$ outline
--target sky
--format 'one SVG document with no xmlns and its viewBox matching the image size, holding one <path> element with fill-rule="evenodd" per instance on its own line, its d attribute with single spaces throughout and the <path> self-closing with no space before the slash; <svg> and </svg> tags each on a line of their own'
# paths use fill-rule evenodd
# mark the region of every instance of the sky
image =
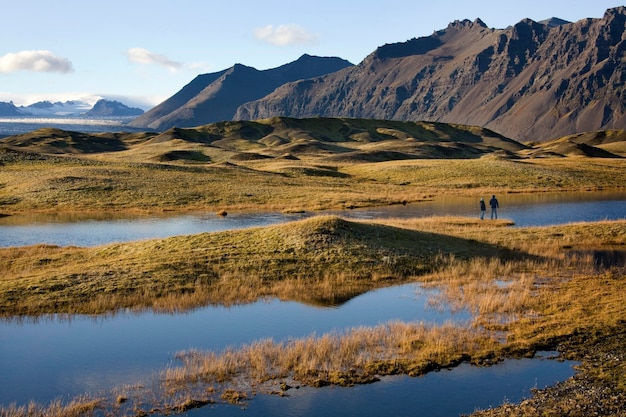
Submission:
<svg viewBox="0 0 626 417">
<path fill-rule="evenodd" d="M 356 65 L 379 46 L 432 34 L 456 20 L 480 18 L 490 28 L 504 28 L 527 18 L 538 21 L 553 17 L 574 21 L 586 18 L 602 18 L 606 9 L 624 4 L 603 0 L 531 0 L 508 2 L 500 0 L 382 0 L 308 0 L 304 1 L 258 0 L 120 0 L 95 1 L 74 0 L 0 0 L 0 100 L 20 106 L 43 100 L 57 101 L 82 100 L 94 102 L 99 98 L 106 98 L 146 110 L 169 98 L 199 74 L 221 71 L 238 63 L 262 70 L 276 67 L 294 61 L 304 54 L 341 57 Z"/>
</svg>

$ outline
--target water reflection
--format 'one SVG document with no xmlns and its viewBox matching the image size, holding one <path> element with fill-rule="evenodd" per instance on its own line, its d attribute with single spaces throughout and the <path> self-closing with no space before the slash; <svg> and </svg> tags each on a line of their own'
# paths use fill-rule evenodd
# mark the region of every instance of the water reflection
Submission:
<svg viewBox="0 0 626 417">
<path fill-rule="evenodd" d="M 573 375 L 573 362 L 560 362 L 543 359 L 508 360 L 490 368 L 479 368 L 464 364 L 451 370 L 433 373 L 417 378 L 403 376 L 386 378 L 374 384 L 345 388 L 333 387 L 318 389 L 288 390 L 289 398 L 261 395 L 255 397 L 247 409 L 221 405 L 192 410 L 182 415 L 189 417 L 209 416 L 245 416 L 252 417 L 273 415 L 301 417 L 330 415 L 362 417 L 397 416 L 411 416 L 448 417 L 471 413 L 477 408 L 486 408 L 499 405 L 506 401 L 517 402 L 530 395 L 530 389 L 552 385 Z"/>
<path fill-rule="evenodd" d="M 517 227 L 538 226 L 543 226 L 585 221 L 617 220 L 626 218 L 626 191 L 606 191 L 604 192 L 573 192 L 551 193 L 511 194 L 497 195 L 500 205 L 498 212 L 499 218 L 513 220 Z M 465 216 L 479 218 L 479 200 L 481 196 L 443 196 L 427 202 L 404 206 L 396 206 L 381 208 L 352 210 L 346 213 L 347 217 L 372 219 L 384 217 L 421 217 L 441 215 Z M 486 217 L 490 216 L 488 208 Z M 485 201 L 490 197 L 485 195 Z"/>
<path fill-rule="evenodd" d="M 71 397 L 85 393 L 95 393 L 125 384 L 134 384 L 152 378 L 154 372 L 166 367 L 176 352 L 193 348 L 217 350 L 269 337 L 279 340 L 359 326 L 372 326 L 392 320 L 440 323 L 450 320 L 461 322 L 470 319 L 467 312 L 434 311 L 427 308 L 427 298 L 414 284 L 377 290 L 357 297 L 337 308 L 321 308 L 292 302 L 264 301 L 237 307 L 207 307 L 183 314 L 170 315 L 124 313 L 105 318 L 72 316 L 70 321 L 56 316 L 34 321 L 0 321 L 0 404 L 26 404 L 31 400 L 46 402 L 61 396 Z M 421 378 L 391 378 L 377 384 L 346 389 L 303 390 L 293 391 L 288 399 L 263 396 L 255 398 L 253 407 L 245 411 L 247 415 L 310 415 L 333 414 L 366 416 L 386 414 L 401 415 L 452 415 L 500 403 L 504 397 L 514 401 L 532 386 L 550 384 L 572 374 L 571 366 L 557 362 L 507 361 L 504 366 L 486 369 L 463 366 L 451 372 L 442 372 Z M 197 215 L 124 218 L 98 217 L 83 218 L 13 216 L 0 219 L 0 246 L 18 246 L 38 243 L 89 246 L 107 243 L 275 224 L 317 214 L 238 213 L 223 217 L 205 213 Z M 501 204 L 500 217 L 511 219 L 521 226 L 624 218 L 626 214 L 626 193 L 560 193 L 498 196 Z M 478 216 L 478 198 L 456 197 L 403 206 L 332 212 L 350 218 L 406 217 L 438 215 Z M 237 415 L 242 410 L 232 407 L 216 407 L 187 415 Z"/>
<path fill-rule="evenodd" d="M 94 246 L 111 243 L 170 237 L 170 236 L 222 231 L 276 224 L 298 219 L 304 215 L 287 215 L 279 213 L 236 213 L 225 217 L 210 213 L 197 214 L 152 216 L 151 217 L 139 216 L 132 217 L 88 216 L 73 215 L 69 217 L 63 214 L 46 215 L 42 214 L 9 216 L 0 219 L 0 247 L 32 245 L 42 243 L 64 246 Z"/>
<path fill-rule="evenodd" d="M 202 213 L 145 217 L 134 217 L 63 215 L 19 215 L 0 218 L 0 247 L 21 246 L 43 243 L 59 245 L 94 246 L 111 243 L 228 230 L 276 224 L 321 214 L 317 211 L 299 214 L 267 213 L 232 213 L 225 217 L 210 213 Z M 626 192 L 614 192 L 506 194 L 498 197 L 500 202 L 499 217 L 513 220 L 517 226 L 539 226 L 581 221 L 594 221 L 626 218 Z M 396 217 L 423 217 L 437 215 L 454 215 L 475 217 L 479 215 L 478 203 L 480 196 L 472 197 L 445 196 L 428 201 L 407 205 L 323 212 L 358 219 L 370 219 Z"/>
<path fill-rule="evenodd" d="M 301 337 L 360 326 L 373 326 L 393 320 L 439 323 L 450 321 L 462 322 L 470 318 L 466 311 L 454 312 L 429 309 L 427 303 L 428 295 L 415 284 L 410 284 L 373 291 L 355 298 L 337 308 L 320 308 L 297 303 L 268 300 L 235 307 L 207 307 L 183 314 L 119 314 L 108 318 L 83 316 L 73 316 L 70 320 L 54 317 L 33 320 L 0 322 L 0 404 L 24 403 L 32 399 L 47 401 L 61 395 L 75 395 L 87 392 L 97 392 L 117 385 L 137 383 L 151 376 L 155 370 L 163 369 L 176 352 L 192 348 L 218 350 L 266 338 L 281 340 L 293 337 Z"/>
</svg>

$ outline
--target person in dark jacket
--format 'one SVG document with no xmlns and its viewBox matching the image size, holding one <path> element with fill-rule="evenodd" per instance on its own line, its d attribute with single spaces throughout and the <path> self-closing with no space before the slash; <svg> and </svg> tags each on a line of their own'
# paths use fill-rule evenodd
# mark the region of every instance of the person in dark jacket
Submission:
<svg viewBox="0 0 626 417">
<path fill-rule="evenodd" d="M 486 205 L 484 200 L 481 196 L 480 203 L 480 219 L 483 220 L 484 218 L 485 211 L 486 209 Z"/>
<path fill-rule="evenodd" d="M 497 210 L 499 207 L 499 203 L 494 194 L 492 197 L 489 202 L 491 209 L 491 218 L 493 221 L 494 217 L 497 219 Z"/>
</svg>

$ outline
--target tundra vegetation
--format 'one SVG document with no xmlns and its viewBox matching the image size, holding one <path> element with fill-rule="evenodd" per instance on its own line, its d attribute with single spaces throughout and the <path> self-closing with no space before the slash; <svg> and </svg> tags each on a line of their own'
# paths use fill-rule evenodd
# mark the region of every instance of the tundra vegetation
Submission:
<svg viewBox="0 0 626 417">
<path fill-rule="evenodd" d="M 417 375 L 466 362 L 486 366 L 508 357 L 531 356 L 538 350 L 558 349 L 563 357 L 579 360 L 581 373 L 564 386 L 548 388 L 522 404 L 508 404 L 481 415 L 617 415 L 626 403 L 625 268 L 626 220 L 512 229 L 510 222 L 448 217 L 354 221 L 321 214 L 310 219 L 274 226 L 125 243 L 88 248 L 41 245 L 0 249 L 0 315 L 6 319 L 54 314 L 112 314 L 121 309 L 180 311 L 208 304 L 233 305 L 269 297 L 326 305 L 339 304 L 363 292 L 411 281 L 442 290 L 430 301 L 472 311 L 472 326 L 396 322 L 285 341 L 263 340 L 219 352 L 191 351 L 179 352 L 180 365 L 163 370 L 152 388 L 117 387 L 109 398 L 80 398 L 66 404 L 7 406 L 0 409 L 1 416 L 116 414 L 172 413 L 214 402 L 242 402 L 260 391 L 288 395 L 289 386 L 347 385 L 372 382 L 381 376 L 399 374 Z M 624 132 L 591 135 L 595 147 L 605 146 L 613 152 L 611 159 L 582 155 L 576 140 L 532 146 L 515 143 L 486 130 L 461 126 L 368 121 L 271 119 L 266 121 L 209 125 L 195 129 L 174 129 L 164 133 L 88 135 L 49 130 L 7 139 L 0 149 L 0 211 L 5 214 L 39 211 L 91 211 L 153 212 L 159 210 L 309 210 L 418 202 L 436 195 L 607 189 L 623 187 L 626 171 L 618 153 Z"/>
</svg>

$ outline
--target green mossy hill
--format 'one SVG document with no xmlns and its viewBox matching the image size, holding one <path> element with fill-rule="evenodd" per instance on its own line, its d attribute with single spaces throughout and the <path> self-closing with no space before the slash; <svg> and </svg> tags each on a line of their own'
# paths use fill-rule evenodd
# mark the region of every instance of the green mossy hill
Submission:
<svg viewBox="0 0 626 417">
<path fill-rule="evenodd" d="M 333 273 L 346 274 L 358 279 L 386 276 L 401 278 L 430 271 L 434 268 L 443 256 L 452 255 L 462 258 L 478 256 L 502 256 L 503 252 L 496 247 L 464 239 L 376 224 L 368 224 L 350 221 L 334 216 L 321 216 L 285 224 L 241 231 L 232 231 L 171 238 L 163 241 L 141 245 L 142 250 L 138 255 L 146 259 L 166 259 L 189 258 L 190 254 L 202 259 L 201 264 L 219 265 L 221 271 L 239 271 L 271 280 L 282 279 L 287 276 L 314 279 Z"/>
<path fill-rule="evenodd" d="M 426 122 L 411 122 L 359 119 L 333 118 L 319 118 L 297 119 L 280 117 L 255 121 L 229 121 L 191 128 L 172 128 L 164 132 L 90 134 L 52 129 L 41 129 L 25 134 L 7 138 L 3 144 L 46 153 L 94 153 L 123 151 L 135 146 L 160 144 L 170 146 L 174 143 L 200 144 L 235 152 L 262 151 L 271 156 L 281 156 L 287 153 L 298 153 L 308 155 L 328 155 L 355 152 L 370 152 L 373 145 L 378 151 L 382 147 L 389 151 L 397 150 L 407 154 L 400 159 L 436 157 L 469 158 L 496 151 L 518 152 L 527 149 L 527 146 L 480 127 Z M 433 148 L 419 146 L 425 144 L 440 146 L 434 153 Z"/>
<path fill-rule="evenodd" d="M 274 156 L 279 156 L 288 153 L 300 155 L 339 155 L 355 152 L 373 152 L 366 147 L 376 144 L 392 150 L 398 147 L 403 153 L 402 157 L 389 153 L 394 156 L 387 160 L 435 157 L 453 157 L 457 158 L 477 157 L 496 150 L 503 150 L 510 152 L 525 150 L 526 146 L 483 128 L 439 123 L 336 118 L 316 118 L 298 119 L 283 117 L 276 117 L 255 121 L 226 121 L 188 129 L 172 128 L 150 139 L 147 144 L 179 142 L 203 144 L 231 151 L 248 152 L 252 150 Z M 420 146 L 427 143 L 429 147 Z"/>
<path fill-rule="evenodd" d="M 535 157 L 558 156 L 556 157 L 576 156 L 580 156 L 606 158 L 618 158 L 626 156 L 626 130 L 608 130 L 604 131 L 587 132 L 574 135 L 565 136 L 536 146 L 530 154 Z"/>
</svg>

